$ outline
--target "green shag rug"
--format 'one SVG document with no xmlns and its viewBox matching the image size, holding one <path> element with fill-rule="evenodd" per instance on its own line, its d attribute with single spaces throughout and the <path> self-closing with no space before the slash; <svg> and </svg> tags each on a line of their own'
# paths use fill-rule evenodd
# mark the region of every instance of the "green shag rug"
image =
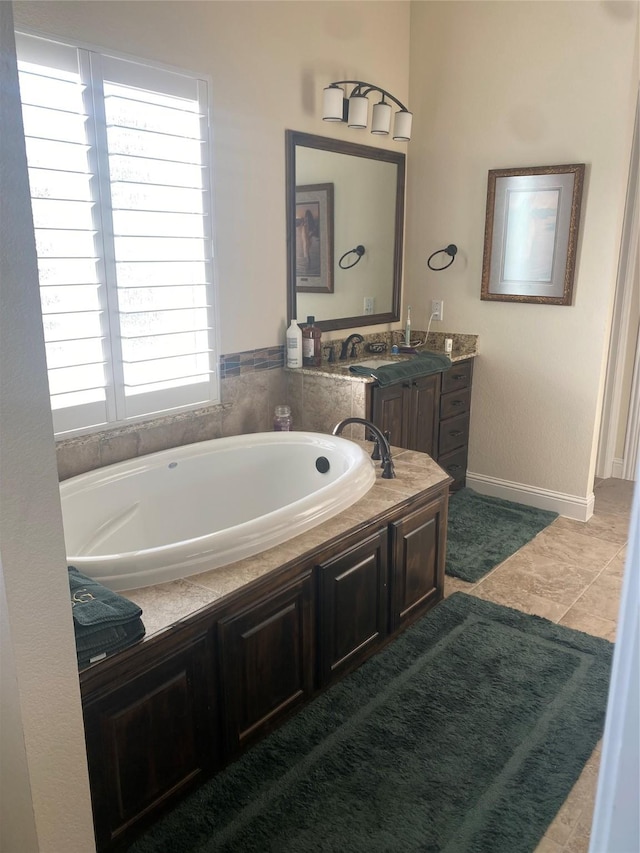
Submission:
<svg viewBox="0 0 640 853">
<path fill-rule="evenodd" d="M 571 789 L 603 731 L 612 647 L 609 642 L 458 592 L 440 604 L 385 649 L 325 693 L 180 804 L 133 845 L 131 853 L 447 853 L 521 853 L 533 851 Z"/>
<path fill-rule="evenodd" d="M 531 540 L 557 517 L 557 513 L 539 509 L 497 498 L 481 495 L 468 488 L 464 488 L 450 496 L 447 533 L 447 552 L 445 568 L 446 574 L 471 582 L 477 582 L 488 572 Z"/>
</svg>

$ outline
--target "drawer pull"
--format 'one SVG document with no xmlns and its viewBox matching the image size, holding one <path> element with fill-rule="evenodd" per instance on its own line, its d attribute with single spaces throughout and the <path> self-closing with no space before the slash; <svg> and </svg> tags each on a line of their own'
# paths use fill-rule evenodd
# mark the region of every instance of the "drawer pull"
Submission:
<svg viewBox="0 0 640 853">
<path fill-rule="evenodd" d="M 464 430 L 450 430 L 448 434 L 452 437 L 456 437 L 460 436 L 464 434 Z"/>
<path fill-rule="evenodd" d="M 452 472 L 461 469 L 462 466 L 458 464 L 452 464 L 448 466 L 447 466 L 446 470 Z"/>
<path fill-rule="evenodd" d="M 452 378 L 457 381 L 463 380 L 467 378 L 466 374 L 456 374 L 458 375 L 454 375 Z"/>
<path fill-rule="evenodd" d="M 451 401 L 449 405 L 452 407 L 459 407 L 465 404 L 463 400 L 453 400 L 455 401 Z"/>
</svg>

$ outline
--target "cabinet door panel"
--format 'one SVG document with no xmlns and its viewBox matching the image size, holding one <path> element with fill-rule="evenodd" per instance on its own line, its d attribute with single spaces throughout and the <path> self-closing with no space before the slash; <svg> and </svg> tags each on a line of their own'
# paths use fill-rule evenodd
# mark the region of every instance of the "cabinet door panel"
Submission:
<svg viewBox="0 0 640 853">
<path fill-rule="evenodd" d="M 280 592 L 269 596 L 237 615 L 221 619 L 218 625 L 222 677 L 225 691 L 223 705 L 227 749 L 232 754 L 243 747 L 245 743 L 273 728 L 281 718 L 310 695 L 313 689 L 312 600 L 312 577 L 308 574 Z"/>
<path fill-rule="evenodd" d="M 320 679 L 322 686 L 336 679 L 370 655 L 374 647 L 383 641 L 387 633 L 387 590 L 388 582 L 387 532 L 384 528 L 358 546 L 318 566 L 320 603 L 319 610 L 319 659 Z"/>
<path fill-rule="evenodd" d="M 426 453 L 432 456 L 436 456 L 438 412 L 439 375 L 423 377 L 413 382 L 411 389 L 411 409 L 412 413 L 410 429 L 407 446 L 410 449 Z"/>
<path fill-rule="evenodd" d="M 373 394 L 373 408 L 372 417 L 373 423 L 383 431 L 389 433 L 391 444 L 402 447 L 407 447 L 410 399 L 407 390 L 408 386 L 401 384 L 396 384 L 383 388 L 375 388 Z"/>
<path fill-rule="evenodd" d="M 447 501 L 443 498 L 415 511 L 402 520 L 394 523 L 392 527 L 394 562 L 392 600 L 392 630 L 417 617 L 442 598 L 444 586 L 444 544 L 446 540 L 446 529 Z"/>
<path fill-rule="evenodd" d="M 213 715 L 207 687 L 210 682 L 212 657 L 207 648 L 207 639 L 203 637 L 188 648 L 175 653 L 145 673 L 86 706 L 84 710 L 88 760 L 94 809 L 96 836 L 99 849 L 118 837 L 131 825 L 148 813 L 156 810 L 174 794 L 211 770 L 217 763 L 218 748 L 213 735 Z"/>
</svg>

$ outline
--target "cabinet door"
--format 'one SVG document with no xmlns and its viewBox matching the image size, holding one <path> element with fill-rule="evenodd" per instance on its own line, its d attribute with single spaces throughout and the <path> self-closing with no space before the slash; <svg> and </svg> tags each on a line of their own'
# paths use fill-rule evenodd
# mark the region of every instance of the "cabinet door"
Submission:
<svg viewBox="0 0 640 853">
<path fill-rule="evenodd" d="M 303 703 L 312 693 L 314 668 L 312 588 L 312 576 L 310 572 L 279 591 L 259 600 L 239 613 L 218 621 L 218 633 L 223 697 L 222 706 L 226 748 L 229 755 L 239 752 L 246 744 L 272 729 L 296 706 Z"/>
<path fill-rule="evenodd" d="M 391 526 L 393 563 L 391 576 L 392 588 L 391 631 L 395 630 L 421 615 L 442 598 L 444 586 L 444 564 L 446 540 L 447 500 L 444 495 L 437 500 L 419 508 Z"/>
<path fill-rule="evenodd" d="M 387 635 L 387 600 L 388 577 L 387 532 L 385 528 L 378 531 L 356 547 L 342 553 L 318 566 L 319 600 L 319 666 L 321 687 L 337 679 L 366 659 Z"/>
<path fill-rule="evenodd" d="M 218 751 L 214 735 L 214 722 L 211 698 L 212 662 L 208 636 L 199 636 L 188 646 L 175 651 L 155 665 L 148 665 L 147 671 L 92 701 L 90 697 L 84 704 L 86 742 L 97 846 L 101 850 L 120 837 L 143 818 L 157 811 L 177 794 L 214 769 L 218 762 Z"/>
<path fill-rule="evenodd" d="M 402 383 L 398 383 L 384 388 L 375 387 L 372 391 L 372 422 L 384 432 L 388 432 L 391 444 L 401 447 L 408 447 L 410 408 L 410 385 Z"/>
<path fill-rule="evenodd" d="M 411 386 L 411 414 L 409 428 L 408 442 L 405 446 L 410 449 L 426 453 L 435 458 L 437 443 L 439 384 L 439 373 L 414 380 Z"/>
</svg>

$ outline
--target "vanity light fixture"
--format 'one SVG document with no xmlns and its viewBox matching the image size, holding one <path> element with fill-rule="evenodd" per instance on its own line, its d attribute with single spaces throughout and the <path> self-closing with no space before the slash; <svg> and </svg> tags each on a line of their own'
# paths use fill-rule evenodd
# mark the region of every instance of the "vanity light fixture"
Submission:
<svg viewBox="0 0 640 853">
<path fill-rule="evenodd" d="M 377 135 L 386 135 L 390 132 L 392 107 L 387 101 L 391 101 L 399 107 L 394 119 L 393 139 L 397 141 L 409 141 L 411 136 L 412 114 L 401 102 L 387 91 L 373 84 L 361 81 L 343 80 L 332 83 L 324 89 L 323 102 L 323 121 L 347 122 L 349 127 L 361 129 L 366 128 L 368 123 L 369 94 L 373 92 L 381 94 L 381 100 L 373 106 L 371 133 Z M 355 86 L 347 99 L 343 86 Z"/>
</svg>

